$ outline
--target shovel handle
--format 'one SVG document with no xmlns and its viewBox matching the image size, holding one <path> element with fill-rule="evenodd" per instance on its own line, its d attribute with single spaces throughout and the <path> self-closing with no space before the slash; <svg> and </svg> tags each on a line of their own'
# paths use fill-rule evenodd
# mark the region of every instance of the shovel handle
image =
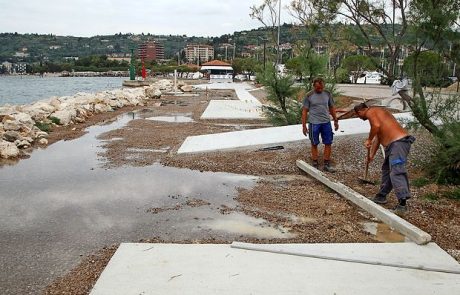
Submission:
<svg viewBox="0 0 460 295">
<path fill-rule="evenodd" d="M 365 166 L 365 170 L 364 179 L 367 180 L 368 176 L 369 160 L 370 152 L 370 148 L 367 148 L 367 156 L 365 161 L 366 165 Z"/>
</svg>

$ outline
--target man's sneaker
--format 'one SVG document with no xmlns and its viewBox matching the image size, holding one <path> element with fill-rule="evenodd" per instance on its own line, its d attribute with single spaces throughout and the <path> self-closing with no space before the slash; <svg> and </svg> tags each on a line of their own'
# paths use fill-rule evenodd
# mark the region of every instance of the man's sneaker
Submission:
<svg viewBox="0 0 460 295">
<path fill-rule="evenodd" d="M 318 160 L 313 160 L 312 162 L 312 166 L 317 169 L 319 168 L 319 165 Z"/>
<path fill-rule="evenodd" d="M 333 168 L 329 162 L 325 162 L 324 167 L 324 171 L 332 173 L 336 172 L 336 169 L 334 167 Z"/>
<path fill-rule="evenodd" d="M 403 216 L 408 211 L 407 206 L 407 205 L 404 206 L 399 204 L 394 208 L 393 213 L 399 216 Z"/>
<path fill-rule="evenodd" d="M 376 194 L 376 196 L 371 200 L 374 202 L 378 204 L 386 204 L 388 202 L 386 196 L 385 196 L 381 194 Z"/>
</svg>

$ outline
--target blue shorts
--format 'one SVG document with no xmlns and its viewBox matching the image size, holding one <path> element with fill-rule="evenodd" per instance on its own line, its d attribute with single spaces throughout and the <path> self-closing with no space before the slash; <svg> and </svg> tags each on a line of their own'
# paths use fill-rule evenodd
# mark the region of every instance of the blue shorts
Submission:
<svg viewBox="0 0 460 295">
<path fill-rule="evenodd" d="M 322 143 L 326 145 L 331 145 L 333 141 L 333 134 L 332 127 L 330 122 L 326 123 L 322 123 L 318 124 L 309 123 L 309 137 L 312 145 L 317 145 L 321 142 L 319 140 L 319 136 L 321 133 Z"/>
</svg>

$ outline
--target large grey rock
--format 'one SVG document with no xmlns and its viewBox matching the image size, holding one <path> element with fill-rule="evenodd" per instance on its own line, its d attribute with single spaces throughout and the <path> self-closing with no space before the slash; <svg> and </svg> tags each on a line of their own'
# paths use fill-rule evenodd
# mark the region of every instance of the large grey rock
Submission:
<svg viewBox="0 0 460 295">
<path fill-rule="evenodd" d="M 16 145 L 13 143 L 2 140 L 0 140 L 0 157 L 3 158 L 7 159 L 10 158 L 14 158 L 18 157 L 20 152 Z"/>
<path fill-rule="evenodd" d="M 7 141 L 10 142 L 14 142 L 19 139 L 21 138 L 21 136 L 19 132 L 10 130 L 8 131 L 7 131 L 2 135 L 2 139 Z"/>
<path fill-rule="evenodd" d="M 34 127 L 35 122 L 31 117 L 30 115 L 26 113 L 25 113 L 20 112 L 12 114 L 12 115 L 16 121 L 17 121 L 21 124 L 25 125 L 28 129 L 32 129 L 33 125 Z"/>
<path fill-rule="evenodd" d="M 192 92 L 193 88 L 191 85 L 184 85 L 180 87 L 181 91 L 186 92 Z"/>
<path fill-rule="evenodd" d="M 3 127 L 5 131 L 9 131 L 10 130 L 15 131 L 19 131 L 21 128 L 21 126 L 19 122 L 11 120 L 5 120 L 3 123 Z"/>
<path fill-rule="evenodd" d="M 50 115 L 52 116 L 50 117 L 54 117 L 59 119 L 59 124 L 66 126 L 66 125 L 70 124 L 71 120 L 76 116 L 76 110 L 74 109 L 65 109 L 63 110 L 57 111 Z"/>
<path fill-rule="evenodd" d="M 29 141 L 27 140 L 17 140 L 13 143 L 19 148 L 28 148 L 30 145 Z"/>
<path fill-rule="evenodd" d="M 152 99 L 156 99 L 160 98 L 162 94 L 161 90 L 153 86 L 150 86 L 145 88 L 145 96 L 148 98 Z"/>
<path fill-rule="evenodd" d="M 47 145 L 48 144 L 48 140 L 45 138 L 40 138 L 38 141 L 39 144 L 42 145 Z"/>
</svg>

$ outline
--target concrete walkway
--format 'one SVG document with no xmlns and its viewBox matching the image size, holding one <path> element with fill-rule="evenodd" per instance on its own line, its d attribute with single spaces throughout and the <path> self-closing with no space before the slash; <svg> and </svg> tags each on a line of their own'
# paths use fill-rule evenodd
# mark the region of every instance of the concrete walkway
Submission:
<svg viewBox="0 0 460 295">
<path fill-rule="evenodd" d="M 194 87 L 200 89 L 230 89 L 235 91 L 239 100 L 211 100 L 208 106 L 201 116 L 201 119 L 264 119 L 261 108 L 262 104 L 251 94 L 247 91 L 254 88 L 253 86 L 247 83 L 210 83 L 206 84 L 195 85 Z"/>
<path fill-rule="evenodd" d="M 121 244 L 92 290 L 91 295 L 186 294 L 313 294 L 317 295 L 328 294 L 354 295 L 369 294 L 377 295 L 400 294 L 434 294 L 443 295 L 460 294 L 460 275 L 402 268 L 305 257 L 231 248 L 231 245 L 199 244 Z M 460 270 L 459 264 L 433 242 L 422 247 L 412 243 L 368 244 L 353 244 L 288 244 L 256 245 L 268 249 L 363 260 L 368 259 L 385 263 L 394 263 Z"/>
<path fill-rule="evenodd" d="M 187 153 L 210 152 L 208 151 L 227 150 L 254 147 L 263 147 L 301 141 L 308 139 L 303 135 L 301 125 L 295 125 L 246 130 L 213 134 L 206 135 L 192 136 L 187 137 L 179 149 L 177 154 Z M 368 133 L 370 129 L 369 123 L 358 118 L 339 121 L 339 130 L 335 132 L 335 136 L 341 136 Z M 411 120 L 413 116 L 409 113 L 394 114 L 396 118 L 402 120 Z"/>
</svg>

